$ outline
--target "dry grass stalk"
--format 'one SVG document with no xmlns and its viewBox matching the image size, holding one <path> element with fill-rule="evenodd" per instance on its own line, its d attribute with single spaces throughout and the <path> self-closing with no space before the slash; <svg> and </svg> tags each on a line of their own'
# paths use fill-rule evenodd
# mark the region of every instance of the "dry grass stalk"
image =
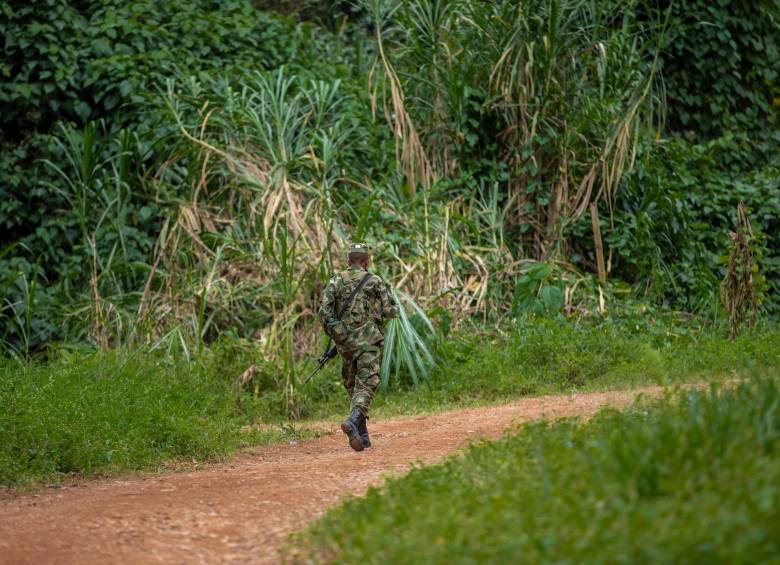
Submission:
<svg viewBox="0 0 780 565">
<path fill-rule="evenodd" d="M 740 202 L 737 209 L 738 222 L 736 231 L 729 234 L 731 242 L 726 278 L 721 285 L 721 299 L 727 311 L 731 338 L 736 337 L 745 323 L 751 327 L 756 325 L 759 303 L 756 281 L 754 277 L 758 272 L 758 267 L 756 253 L 754 249 L 756 242 L 744 203 Z"/>
<path fill-rule="evenodd" d="M 601 285 L 605 286 L 607 282 L 607 273 L 605 265 L 603 246 L 600 224 L 599 220 L 598 207 L 596 202 L 592 202 L 590 206 L 591 222 L 594 239 L 594 246 L 596 255 L 598 276 Z"/>
<path fill-rule="evenodd" d="M 389 86 L 392 112 L 385 108 L 385 117 L 393 131 L 396 142 L 396 160 L 402 174 L 406 177 L 409 189 L 413 194 L 419 183 L 428 191 L 438 177 L 433 168 L 421 142 L 414 123 L 406 109 L 404 92 L 400 81 L 385 52 L 381 26 L 377 26 L 377 44 L 386 82 Z"/>
</svg>

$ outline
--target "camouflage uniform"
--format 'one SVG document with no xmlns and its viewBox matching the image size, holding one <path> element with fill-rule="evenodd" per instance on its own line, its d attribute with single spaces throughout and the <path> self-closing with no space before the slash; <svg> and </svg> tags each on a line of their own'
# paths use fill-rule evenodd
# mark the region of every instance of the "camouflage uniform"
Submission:
<svg viewBox="0 0 780 565">
<path fill-rule="evenodd" d="M 385 321 L 398 315 L 399 307 L 388 285 L 378 275 L 372 274 L 355 298 L 340 322 L 335 322 L 336 314 L 343 303 L 368 271 L 356 266 L 350 266 L 347 270 L 337 274 L 331 278 L 323 294 L 319 313 L 327 334 L 333 339 L 342 358 L 342 380 L 350 398 L 350 410 L 358 409 L 366 417 L 378 386 L 382 347 L 384 338 L 383 327 Z"/>
</svg>

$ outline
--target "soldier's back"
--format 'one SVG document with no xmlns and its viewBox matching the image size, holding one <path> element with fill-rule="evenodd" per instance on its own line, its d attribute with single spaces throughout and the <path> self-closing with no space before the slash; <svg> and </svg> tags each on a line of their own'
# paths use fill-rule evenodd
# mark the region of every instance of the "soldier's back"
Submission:
<svg viewBox="0 0 780 565">
<path fill-rule="evenodd" d="M 342 318 L 349 335 L 348 343 L 343 344 L 345 349 L 356 349 L 364 345 L 375 345 L 383 340 L 384 295 L 386 291 L 386 284 L 380 276 L 361 269 L 351 268 L 339 273 L 336 288 L 336 300 L 338 309 L 342 306 L 364 277 L 370 276 L 356 296 Z"/>
</svg>

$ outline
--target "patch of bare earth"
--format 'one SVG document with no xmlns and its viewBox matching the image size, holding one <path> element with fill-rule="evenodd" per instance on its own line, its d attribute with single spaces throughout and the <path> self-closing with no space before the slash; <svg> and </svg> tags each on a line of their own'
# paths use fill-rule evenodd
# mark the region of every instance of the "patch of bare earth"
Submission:
<svg viewBox="0 0 780 565">
<path fill-rule="evenodd" d="M 257 448 L 241 454 L 225 464 L 215 464 L 198 471 L 93 481 L 42 492 L 0 495 L 0 563 L 28 564 L 184 563 L 279 562 L 278 549 L 290 533 L 300 529 L 347 495 L 360 495 L 371 485 L 381 484 L 383 477 L 405 473 L 413 462 L 434 463 L 478 438 L 496 438 L 510 426 L 534 419 L 592 415 L 604 406 L 625 407 L 640 393 L 655 396 L 663 393 L 660 387 L 633 390 L 528 398 L 500 406 L 460 410 L 434 415 L 371 421 L 373 448 L 357 453 L 351 450 L 335 422 L 330 433 L 315 440 Z"/>
</svg>

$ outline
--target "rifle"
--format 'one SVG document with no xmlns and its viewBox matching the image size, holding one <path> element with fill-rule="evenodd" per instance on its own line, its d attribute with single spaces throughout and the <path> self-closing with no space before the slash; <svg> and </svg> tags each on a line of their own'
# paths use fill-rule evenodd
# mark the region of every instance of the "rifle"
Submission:
<svg viewBox="0 0 780 565">
<path fill-rule="evenodd" d="M 318 360 L 318 366 L 305 380 L 303 384 L 307 384 L 329 361 L 337 355 L 337 346 L 330 347 L 331 339 L 329 338 L 325 350 Z"/>
<path fill-rule="evenodd" d="M 318 360 L 318 367 L 307 377 L 303 383 L 303 385 L 307 384 L 329 361 L 337 355 L 337 347 L 335 346 L 331 347 L 331 338 L 329 337 L 325 350 Z M 351 305 L 355 297 L 371 276 L 371 274 L 367 273 L 351 293 L 346 300 L 335 317 L 339 322 Z"/>
</svg>

